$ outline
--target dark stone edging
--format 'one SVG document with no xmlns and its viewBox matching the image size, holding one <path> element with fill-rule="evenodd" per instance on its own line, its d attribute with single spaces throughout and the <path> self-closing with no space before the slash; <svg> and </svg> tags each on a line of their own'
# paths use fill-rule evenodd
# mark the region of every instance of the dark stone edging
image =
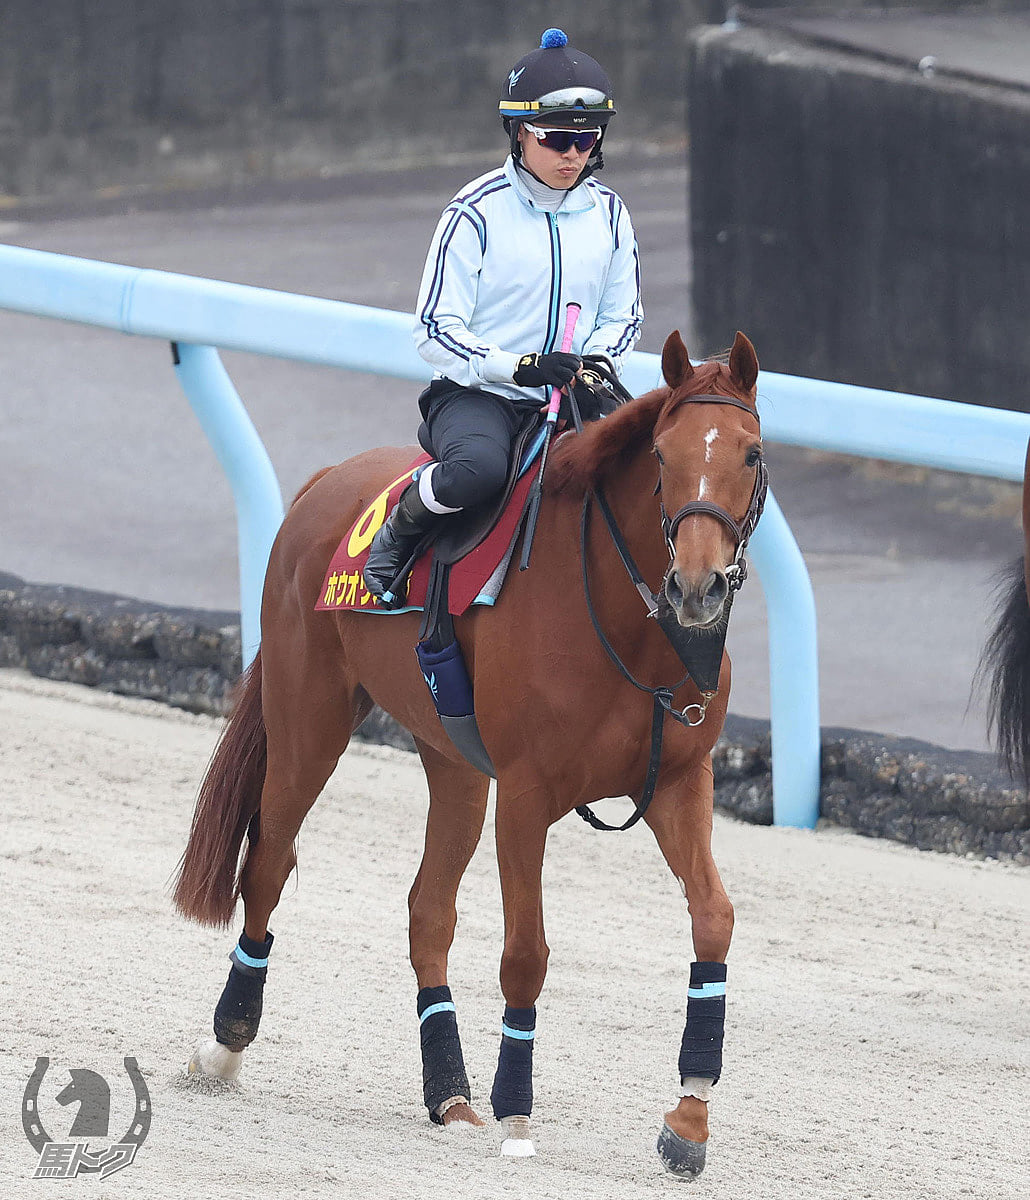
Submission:
<svg viewBox="0 0 1030 1200">
<path fill-rule="evenodd" d="M 1030 865 L 1030 799 L 1025 789 L 1003 772 L 993 754 L 968 751 L 951 751 L 922 741 L 839 728 L 821 729 L 821 818 L 867 835 L 887 838 L 923 849 L 1004 859 Z M 772 824 L 771 745 L 769 722 L 729 715 L 713 756 L 717 806 L 743 820 L 759 824 Z"/>
<path fill-rule="evenodd" d="M 79 683 L 120 694 L 154 700 L 194 712 L 224 715 L 240 668 L 239 614 L 168 607 L 86 590 L 31 584 L 0 572 L 0 667 L 18 667 L 44 678 Z M 949 751 L 926 743 L 851 730 L 822 729 L 822 818 L 868 835 L 884 837 L 926 849 L 1030 863 L 1030 804 L 1026 791 L 1000 770 L 992 754 Z M 730 716 L 713 756 L 717 806 L 742 820 L 762 825 L 772 823 L 771 750 L 768 722 Z M 413 750 L 411 736 L 377 708 L 357 732 L 362 740 Z"/>
<path fill-rule="evenodd" d="M 0 667 L 18 667 L 44 678 L 82 684 L 121 694 L 154 700 L 195 712 L 221 715 L 226 710 L 232 681 L 240 674 L 239 614 L 175 608 L 82 589 L 30 584 L 12 575 L 0 573 Z"/>
</svg>

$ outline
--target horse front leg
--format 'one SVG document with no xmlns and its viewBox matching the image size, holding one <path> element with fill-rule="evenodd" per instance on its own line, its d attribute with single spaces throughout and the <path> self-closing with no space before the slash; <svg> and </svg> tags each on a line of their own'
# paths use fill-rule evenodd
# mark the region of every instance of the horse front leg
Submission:
<svg viewBox="0 0 1030 1200">
<path fill-rule="evenodd" d="M 444 1125 L 459 1123 L 480 1126 L 484 1124 L 471 1105 L 471 1094 L 459 1037 L 456 1010 L 448 984 L 447 963 L 457 921 L 456 898 L 463 874 L 479 842 L 486 811 L 489 780 L 467 764 L 454 764 L 416 737 L 416 744 L 426 773 L 430 794 L 423 858 L 408 898 L 410 957 L 418 983 L 417 1007 L 423 1068 L 423 1098 L 432 1122 Z"/>
<path fill-rule="evenodd" d="M 505 927 L 505 938 L 500 969 L 501 990 L 505 1000 L 500 1051 L 491 1096 L 494 1117 L 506 1128 L 501 1154 L 512 1157 L 531 1157 L 535 1152 L 531 1138 L 530 1120 L 533 1098 L 532 1062 L 536 1020 L 535 1003 L 543 987 L 549 951 L 544 934 L 542 895 L 542 867 L 548 824 L 546 797 L 535 791 L 507 795 L 499 784 L 496 823 L 496 838 Z"/>
<path fill-rule="evenodd" d="M 713 807 L 713 776 L 709 755 L 691 771 L 670 782 L 668 776 L 659 787 L 645 818 L 685 895 L 690 916 L 694 954 L 688 987 L 686 1021 L 679 1057 L 680 1099 L 676 1108 L 667 1113 L 658 1143 L 659 1158 L 671 1172 L 682 1178 L 695 1178 L 704 1168 L 708 1135 L 708 1105 L 721 1073 L 726 984 L 726 961 L 733 929 L 733 911 L 711 854 Z"/>
</svg>

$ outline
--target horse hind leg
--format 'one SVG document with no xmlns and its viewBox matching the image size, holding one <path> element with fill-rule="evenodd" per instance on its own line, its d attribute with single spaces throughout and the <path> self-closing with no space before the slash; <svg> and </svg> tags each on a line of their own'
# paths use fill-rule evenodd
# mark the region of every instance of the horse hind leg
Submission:
<svg viewBox="0 0 1030 1200">
<path fill-rule="evenodd" d="M 427 778 L 430 796 L 423 858 L 408 897 L 410 956 L 418 984 L 417 1006 L 423 1068 L 423 1097 L 432 1122 L 440 1124 L 484 1125 L 474 1109 L 458 1032 L 456 1010 L 447 981 L 447 962 L 456 924 L 456 898 L 460 882 L 479 841 L 485 817 L 489 780 L 466 763 L 453 763 L 420 739 L 415 740 Z"/>
<path fill-rule="evenodd" d="M 342 673 L 323 660 L 317 671 L 306 672 L 304 688 L 277 686 L 277 673 L 266 648 L 263 696 L 267 746 L 267 763 L 259 810 L 250 826 L 248 851 L 241 875 L 240 892 L 244 901 L 244 929 L 230 955 L 231 969 L 214 1013 L 214 1038 L 202 1043 L 189 1063 L 189 1072 L 233 1080 L 239 1075 L 243 1052 L 257 1036 L 263 1009 L 263 994 L 273 937 L 266 924 L 296 863 L 295 840 L 304 818 L 330 777 L 353 732 L 372 706 L 362 689 L 347 689 Z"/>
</svg>

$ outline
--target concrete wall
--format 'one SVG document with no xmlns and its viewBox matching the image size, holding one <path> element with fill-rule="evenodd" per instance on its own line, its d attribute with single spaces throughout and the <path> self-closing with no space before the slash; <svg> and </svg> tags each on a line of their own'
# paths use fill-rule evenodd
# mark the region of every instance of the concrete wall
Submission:
<svg viewBox="0 0 1030 1200">
<path fill-rule="evenodd" d="M 691 137 L 691 201 L 696 321 L 709 349 L 734 326 L 748 331 L 768 369 L 1018 409 L 1030 408 L 1030 340 L 1025 334 L 1030 307 L 1030 230 L 1025 198 L 1030 192 L 1030 92 L 951 79 L 808 44 L 782 31 L 744 28 L 702 31 L 692 44 L 688 100 Z"/>
<path fill-rule="evenodd" d="M 97 191 L 189 186 L 341 172 L 354 163 L 412 161 L 504 147 L 495 102 L 511 63 L 538 44 L 540 33 L 551 24 L 564 27 L 577 45 L 604 63 L 613 78 L 620 110 L 613 134 L 683 143 L 687 41 L 696 26 L 723 21 L 729 0 L 524 0 L 515 6 L 484 0 L 112 0 L 8 0 L 0 6 L 0 200 Z M 812 7 L 861 7 L 855 0 L 809 0 Z M 1026 0 L 980 0 L 988 8 Z"/>
<path fill-rule="evenodd" d="M 496 107 L 503 80 L 515 60 L 534 47 L 549 24 L 564 27 L 574 43 L 606 65 L 615 83 L 620 129 L 683 140 L 683 78 L 688 33 L 712 14 L 710 0 L 599 0 L 587 6 L 570 0 L 525 0 L 517 5 L 498 5 L 492 0 L 139 0 L 10 0 L 0 8 L 0 195 L 16 197 L 144 185 L 169 186 L 338 171 L 356 161 L 390 162 L 443 152 L 457 154 L 505 146 Z"/>
</svg>

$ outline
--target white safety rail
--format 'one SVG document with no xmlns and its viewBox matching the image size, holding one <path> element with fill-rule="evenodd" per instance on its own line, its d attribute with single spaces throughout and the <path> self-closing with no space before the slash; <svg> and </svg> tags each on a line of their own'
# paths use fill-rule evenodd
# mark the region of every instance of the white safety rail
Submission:
<svg viewBox="0 0 1030 1200">
<path fill-rule="evenodd" d="M 176 346 L 176 373 L 228 477 L 236 503 L 239 538 L 241 623 L 244 661 L 250 662 L 260 641 L 260 598 L 268 554 L 283 516 L 281 491 L 270 460 L 218 356 L 218 349 L 231 349 L 419 381 L 428 379 L 428 368 L 413 349 L 409 314 L 158 271 L 123 266 L 16 247 L 0 246 L 0 308 L 167 340 Z M 758 386 L 764 434 L 768 440 L 1014 480 L 1021 479 L 1030 422 L 1028 415 L 762 372 Z M 812 827 L 819 813 L 819 719 L 815 605 L 810 582 L 800 551 L 772 493 L 749 550 L 765 593 L 769 624 L 774 813 L 775 823 Z M 655 355 L 636 353 L 628 362 L 623 382 L 635 395 L 656 386 L 661 366 Z"/>
</svg>

